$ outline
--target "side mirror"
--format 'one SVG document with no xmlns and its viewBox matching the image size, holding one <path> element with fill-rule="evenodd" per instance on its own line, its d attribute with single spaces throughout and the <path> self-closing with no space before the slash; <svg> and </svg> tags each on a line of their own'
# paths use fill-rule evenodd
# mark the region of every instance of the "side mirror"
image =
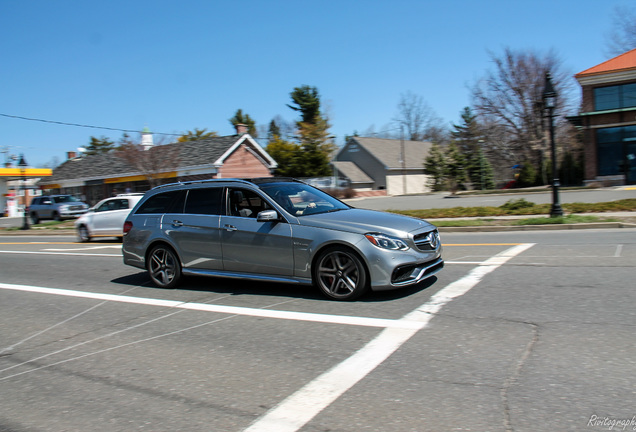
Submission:
<svg viewBox="0 0 636 432">
<path fill-rule="evenodd" d="M 274 210 L 264 210 L 266 211 L 262 211 L 257 214 L 257 221 L 260 222 L 267 222 L 278 221 L 279 217 L 278 213 Z"/>
</svg>

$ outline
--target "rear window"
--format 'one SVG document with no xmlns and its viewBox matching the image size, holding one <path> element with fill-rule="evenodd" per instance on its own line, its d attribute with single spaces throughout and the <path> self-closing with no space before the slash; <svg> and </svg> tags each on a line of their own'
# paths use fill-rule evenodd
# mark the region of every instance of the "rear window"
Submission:
<svg viewBox="0 0 636 432">
<path fill-rule="evenodd" d="M 149 198 L 137 209 L 136 214 L 152 214 L 175 213 L 182 213 L 185 196 L 184 191 L 171 191 L 154 195 Z"/>
</svg>

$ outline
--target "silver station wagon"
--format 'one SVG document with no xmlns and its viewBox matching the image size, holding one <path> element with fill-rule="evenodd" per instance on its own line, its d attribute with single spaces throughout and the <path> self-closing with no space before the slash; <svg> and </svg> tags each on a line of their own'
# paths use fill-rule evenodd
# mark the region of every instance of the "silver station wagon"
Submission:
<svg viewBox="0 0 636 432">
<path fill-rule="evenodd" d="M 129 215 L 124 224 L 123 255 L 125 264 L 146 269 L 155 285 L 164 288 L 175 288 L 186 274 L 315 285 L 329 298 L 339 300 L 354 300 L 369 290 L 384 290 L 414 285 L 443 269 L 442 250 L 437 228 L 424 220 L 383 212 L 353 208 L 316 188 L 294 179 L 261 178 L 248 180 L 220 179 L 171 184 L 157 187 L 146 193 Z"/>
</svg>

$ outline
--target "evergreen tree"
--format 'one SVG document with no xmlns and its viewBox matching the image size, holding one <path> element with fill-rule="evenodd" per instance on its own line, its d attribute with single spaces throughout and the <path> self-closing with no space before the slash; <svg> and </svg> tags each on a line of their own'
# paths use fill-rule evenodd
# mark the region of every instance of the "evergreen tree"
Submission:
<svg viewBox="0 0 636 432">
<path fill-rule="evenodd" d="M 443 190 L 446 178 L 445 174 L 446 172 L 446 163 L 444 155 L 441 148 L 437 143 L 433 143 L 428 155 L 425 160 L 424 166 L 426 174 L 429 176 L 428 185 L 433 191 L 439 191 Z"/>
<path fill-rule="evenodd" d="M 304 171 L 300 176 L 305 177 L 330 175 L 331 171 L 329 164 L 330 156 L 337 149 L 329 132 L 330 125 L 326 117 L 320 113 L 320 100 L 318 91 L 315 87 L 305 86 L 296 87 L 290 94 L 294 105 L 287 105 L 292 109 L 301 113 L 301 120 L 297 121 L 298 137 L 302 153 L 302 161 L 298 164 Z"/>
<path fill-rule="evenodd" d="M 195 128 L 194 132 L 188 130 L 187 133 L 181 136 L 176 140 L 179 142 L 196 141 L 204 139 L 215 137 L 219 135 L 213 131 L 207 132 L 207 128 L 201 129 Z"/>
<path fill-rule="evenodd" d="M 278 136 L 274 135 L 272 139 L 269 143 L 266 148 L 267 153 L 276 161 L 278 166 L 274 173 L 276 176 L 289 177 L 299 177 L 303 176 L 299 164 L 302 159 L 302 151 L 300 145 L 283 140 Z"/>
<path fill-rule="evenodd" d="M 320 100 L 318 91 L 316 87 L 311 87 L 307 85 L 302 85 L 304 86 L 294 88 L 294 90 L 290 95 L 295 106 L 287 104 L 287 106 L 292 109 L 301 113 L 301 118 L 300 122 L 307 123 L 313 123 L 320 114 Z"/>
<path fill-rule="evenodd" d="M 477 116 L 472 114 L 470 107 L 465 107 L 461 114 L 462 121 L 463 123 L 459 125 L 453 124 L 454 130 L 450 133 L 456 145 L 464 157 L 465 161 L 466 174 L 475 189 L 490 188 L 494 187 L 494 181 L 490 181 L 488 188 L 483 179 L 488 176 L 493 177 L 492 167 L 487 158 L 483 148 L 487 143 L 482 139 L 483 133 L 480 126 L 477 121 Z M 490 170 L 489 174 L 487 170 Z"/>
<path fill-rule="evenodd" d="M 229 119 L 230 123 L 234 126 L 239 124 L 243 124 L 247 126 L 247 131 L 252 137 L 257 138 L 258 134 L 257 135 L 256 125 L 255 121 L 247 114 L 243 114 L 242 109 L 238 109 L 233 117 Z"/>
<path fill-rule="evenodd" d="M 97 138 L 92 136 L 91 135 L 89 144 L 86 148 L 85 154 L 89 155 L 102 154 L 109 152 L 115 149 L 114 142 L 108 139 L 107 137 L 103 136 L 101 138 Z"/>
<path fill-rule="evenodd" d="M 486 159 L 484 153 L 480 148 L 476 162 L 469 165 L 474 168 L 469 170 L 470 178 L 474 188 L 478 188 L 481 190 L 495 189 L 494 178 L 494 173 L 491 165 L 487 158 Z"/>
<path fill-rule="evenodd" d="M 450 191 L 454 194 L 459 189 L 461 184 L 466 180 L 466 160 L 458 146 L 453 141 L 449 145 L 448 150 L 446 154 L 445 175 L 449 182 Z"/>
<path fill-rule="evenodd" d="M 270 122 L 268 132 L 268 140 L 271 141 L 275 139 L 277 137 L 281 137 L 281 130 L 279 126 L 273 118 Z"/>
<path fill-rule="evenodd" d="M 516 186 L 519 187 L 528 187 L 535 186 L 537 182 L 537 171 L 532 163 L 528 161 L 523 163 L 517 179 Z"/>
</svg>

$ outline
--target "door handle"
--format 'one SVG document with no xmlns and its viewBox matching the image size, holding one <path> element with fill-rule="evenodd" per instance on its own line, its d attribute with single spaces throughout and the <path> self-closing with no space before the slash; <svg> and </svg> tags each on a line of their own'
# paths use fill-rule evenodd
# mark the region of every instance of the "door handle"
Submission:
<svg viewBox="0 0 636 432">
<path fill-rule="evenodd" d="M 183 226 L 183 222 L 177 220 L 173 220 L 172 222 L 172 226 L 179 227 L 179 226 Z"/>
<path fill-rule="evenodd" d="M 236 231 L 238 230 L 235 226 L 227 224 L 225 224 L 224 227 L 227 231 Z"/>
</svg>

